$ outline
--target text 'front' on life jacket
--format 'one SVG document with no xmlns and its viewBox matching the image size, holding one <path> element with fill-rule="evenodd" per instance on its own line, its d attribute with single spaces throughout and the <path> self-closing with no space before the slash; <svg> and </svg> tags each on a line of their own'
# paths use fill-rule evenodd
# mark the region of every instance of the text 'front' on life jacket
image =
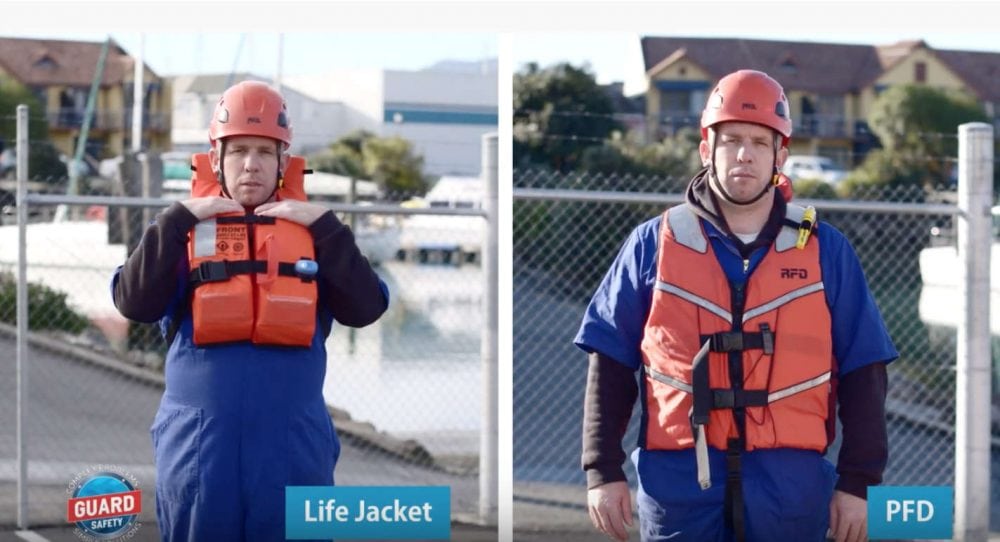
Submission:
<svg viewBox="0 0 1000 542">
<path fill-rule="evenodd" d="M 191 301 L 195 344 L 200 345 L 245 341 L 265 345 L 310 346 L 315 329 L 317 304 L 316 267 L 313 240 L 308 228 L 294 222 L 251 214 L 226 213 L 198 223 L 189 234 L 188 252 L 191 269 L 192 296 Z M 221 186 L 211 167 L 208 154 L 203 153 L 192 156 L 192 197 L 222 195 Z M 277 199 L 306 200 L 303 184 L 305 162 L 302 157 L 292 156 L 282 185 L 276 193 Z"/>
</svg>

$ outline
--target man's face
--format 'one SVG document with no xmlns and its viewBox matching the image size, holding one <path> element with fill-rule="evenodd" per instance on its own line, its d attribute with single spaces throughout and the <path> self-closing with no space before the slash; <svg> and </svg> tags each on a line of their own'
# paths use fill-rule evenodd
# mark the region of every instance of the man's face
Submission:
<svg viewBox="0 0 1000 542">
<path fill-rule="evenodd" d="M 225 139 L 225 154 L 221 162 L 226 188 L 234 200 L 245 207 L 255 207 L 268 201 L 274 192 L 277 182 L 277 174 L 280 168 L 284 166 L 284 156 L 278 152 L 278 145 L 274 139 L 256 136 L 233 136 Z M 218 172 L 220 164 L 217 148 L 213 148 L 210 152 L 212 167 Z"/>
<path fill-rule="evenodd" d="M 781 148 L 777 154 L 777 160 L 775 164 L 775 132 L 769 128 L 755 124 L 740 122 L 725 122 L 714 126 L 717 131 L 715 140 L 716 150 L 714 158 L 716 172 L 719 181 L 732 198 L 738 202 L 750 201 L 759 194 L 771 180 L 774 166 L 780 167 L 787 157 L 788 152 L 786 148 Z M 699 148 L 703 163 L 708 163 L 712 158 L 710 142 L 702 141 Z"/>
</svg>

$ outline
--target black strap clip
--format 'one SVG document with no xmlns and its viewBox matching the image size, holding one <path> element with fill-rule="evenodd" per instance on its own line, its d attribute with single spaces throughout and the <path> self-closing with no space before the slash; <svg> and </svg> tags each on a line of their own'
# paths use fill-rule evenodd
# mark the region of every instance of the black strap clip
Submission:
<svg viewBox="0 0 1000 542">
<path fill-rule="evenodd" d="M 766 355 L 772 355 L 774 351 L 774 334 L 767 323 L 762 323 L 760 326 L 760 331 L 762 342 L 762 346 L 763 350 Z"/>
<path fill-rule="evenodd" d="M 741 351 L 748 347 L 744 339 L 744 333 L 736 331 L 736 332 L 731 331 L 729 332 L 719 332 L 708 335 L 704 335 L 700 336 L 700 341 L 703 345 L 708 340 L 710 351 L 715 352 L 724 352 Z"/>
<path fill-rule="evenodd" d="M 205 261 L 200 263 L 193 274 L 193 282 L 197 283 L 216 282 L 227 280 L 231 277 L 227 268 L 227 261 Z"/>
</svg>

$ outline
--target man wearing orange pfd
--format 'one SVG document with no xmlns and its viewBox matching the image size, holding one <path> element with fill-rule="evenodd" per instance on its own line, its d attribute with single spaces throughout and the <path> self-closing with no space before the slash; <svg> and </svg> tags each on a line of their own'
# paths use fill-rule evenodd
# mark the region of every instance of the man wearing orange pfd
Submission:
<svg viewBox="0 0 1000 542">
<path fill-rule="evenodd" d="M 166 388 L 151 430 L 155 453 L 157 518 L 163 540 L 284 540 L 285 487 L 291 485 L 331 485 L 340 445 L 321 394 L 328 359 L 324 344 L 334 321 L 357 328 L 375 322 L 388 307 L 388 290 L 356 246 L 352 232 L 327 208 L 307 202 L 303 188 L 304 161 L 287 153 L 293 135 L 284 98 L 261 82 L 242 82 L 226 90 L 215 109 L 209 128 L 210 152 L 193 158 L 192 197 L 167 208 L 146 231 L 140 244 L 111 280 L 115 306 L 130 320 L 159 323 L 170 345 L 165 364 Z"/>
<path fill-rule="evenodd" d="M 888 454 L 885 416 L 886 364 L 898 357 L 852 247 L 839 230 L 818 220 L 814 210 L 789 203 L 790 192 L 781 190 L 779 169 L 787 156 L 792 127 L 788 101 L 780 84 L 763 72 L 742 69 L 720 79 L 702 113 L 700 155 L 704 168 L 688 184 L 686 201 L 633 230 L 592 299 L 575 342 L 590 355 L 584 417 L 582 462 L 588 478 L 588 508 L 595 527 L 613 538 L 625 541 L 633 511 L 622 465 L 626 457 L 620 443 L 637 396 L 642 409 L 639 445 L 632 457 L 639 483 L 637 502 L 643 541 L 823 541 L 829 529 L 837 542 L 866 540 L 866 487 L 880 483 Z M 836 469 L 823 457 L 834 437 L 837 404 L 844 436 Z"/>
</svg>

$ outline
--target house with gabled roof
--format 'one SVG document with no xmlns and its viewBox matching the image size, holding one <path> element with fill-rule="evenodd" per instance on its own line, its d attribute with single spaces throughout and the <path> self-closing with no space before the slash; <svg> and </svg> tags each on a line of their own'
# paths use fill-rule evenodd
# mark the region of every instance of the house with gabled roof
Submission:
<svg viewBox="0 0 1000 542">
<path fill-rule="evenodd" d="M 0 76 L 18 81 L 33 92 L 46 109 L 37 113 L 46 115 L 53 144 L 66 155 L 73 155 L 84 118 L 89 92 L 98 64 L 103 43 L 52 39 L 0 38 Z M 99 84 L 87 142 L 87 155 L 95 159 L 117 156 L 131 147 L 134 76 L 135 59 L 115 42 L 111 41 Z M 143 149 L 167 150 L 170 144 L 170 91 L 164 80 L 148 67 L 144 65 L 143 80 Z M 11 115 L 15 112 L 0 112 L 0 115 Z"/>
<path fill-rule="evenodd" d="M 782 84 L 789 98 L 794 128 L 791 150 L 792 154 L 816 154 L 828 156 L 848 167 L 858 163 L 875 143 L 865 120 L 876 97 L 891 85 L 922 84 L 945 90 L 965 93 L 978 101 L 989 116 L 995 118 L 1000 100 L 1000 54 L 934 49 L 921 40 L 904 41 L 886 45 L 867 45 L 718 38 L 642 37 L 641 44 L 648 87 L 646 98 L 647 138 L 658 139 L 684 126 L 698 126 L 701 110 L 718 78 L 739 69 L 756 69 L 766 72 Z"/>
</svg>

